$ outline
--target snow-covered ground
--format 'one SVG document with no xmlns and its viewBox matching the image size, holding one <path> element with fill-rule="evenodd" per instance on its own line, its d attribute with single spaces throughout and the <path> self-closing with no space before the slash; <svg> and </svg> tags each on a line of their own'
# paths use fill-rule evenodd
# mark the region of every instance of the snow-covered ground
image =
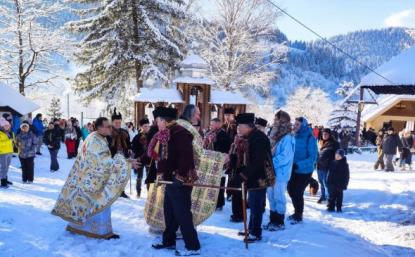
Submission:
<svg viewBox="0 0 415 257">
<path fill-rule="evenodd" d="M 344 214 L 328 214 L 323 205 L 316 204 L 316 199 L 306 195 L 305 219 L 303 224 L 294 226 L 288 225 L 284 232 L 264 232 L 263 242 L 250 245 L 249 250 L 245 249 L 240 237 L 236 235 L 243 225 L 228 222 L 230 211 L 229 202 L 222 212 L 217 212 L 202 225 L 197 228 L 202 246 L 202 256 L 255 256 L 266 257 L 270 256 L 321 257 L 352 257 L 415 256 L 415 172 L 404 172 L 386 173 L 372 170 L 374 155 L 350 155 L 351 179 L 349 188 L 345 193 Z M 49 172 L 49 156 L 45 150 L 43 156 L 36 158 L 35 171 L 35 184 L 21 184 L 21 173 L 18 159 L 14 157 L 8 177 L 15 183 L 8 190 L 0 190 L 0 257 L 50 257 L 54 256 L 93 257 L 172 256 L 173 252 L 151 250 L 151 244 L 157 236 L 148 232 L 148 227 L 143 217 L 145 199 L 119 199 L 112 207 L 112 219 L 114 231 L 121 235 L 121 239 L 108 241 L 91 239 L 65 232 L 66 222 L 50 214 L 52 208 L 63 184 L 73 161 L 65 159 L 65 149 L 60 150 L 61 171 L 53 174 Z M 288 212 L 293 212 L 290 202 Z M 183 247 L 183 242 L 179 241 L 179 247 Z M 264 215 L 264 223 L 269 218 Z M 126 192 L 130 190 L 128 184 Z"/>
</svg>

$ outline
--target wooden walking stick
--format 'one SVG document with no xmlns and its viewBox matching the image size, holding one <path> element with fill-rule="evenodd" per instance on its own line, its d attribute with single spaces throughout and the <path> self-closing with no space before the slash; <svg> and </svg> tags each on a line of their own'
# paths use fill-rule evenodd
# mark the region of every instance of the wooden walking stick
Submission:
<svg viewBox="0 0 415 257">
<path fill-rule="evenodd" d="M 132 195 L 132 172 L 130 172 L 130 195 Z"/>
<path fill-rule="evenodd" d="M 242 210 L 243 214 L 244 232 L 244 240 L 246 249 L 248 249 L 248 243 L 247 239 L 248 235 L 247 222 L 246 202 L 246 193 L 245 195 L 246 190 L 246 186 L 245 182 L 243 182 L 241 187 L 242 189 Z"/>
</svg>

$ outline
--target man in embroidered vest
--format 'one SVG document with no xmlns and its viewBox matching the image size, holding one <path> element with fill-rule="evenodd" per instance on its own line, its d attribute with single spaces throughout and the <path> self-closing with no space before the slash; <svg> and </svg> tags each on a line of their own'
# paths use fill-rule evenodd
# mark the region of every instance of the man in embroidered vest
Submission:
<svg viewBox="0 0 415 257">
<path fill-rule="evenodd" d="M 67 227 L 68 231 L 94 238 L 113 239 L 120 237 L 112 232 L 111 217 L 111 205 L 119 197 L 130 177 L 131 166 L 138 169 L 138 162 L 135 160 L 127 160 L 122 154 L 118 153 L 112 158 L 106 137 L 111 135 L 111 131 L 112 127 L 107 118 L 101 117 L 96 120 L 96 127 L 97 131 L 90 134 L 83 144 L 81 151 L 78 155 L 53 209 L 51 213 L 65 220 L 70 222 Z"/>
<path fill-rule="evenodd" d="M 222 127 L 222 123 L 220 119 L 215 118 L 210 121 L 210 129 L 206 133 L 204 137 L 204 148 L 210 150 L 220 152 L 225 154 L 229 154 L 230 147 L 232 142 L 230 137 L 225 131 Z M 221 189 L 219 193 L 217 205 L 217 210 L 222 210 L 225 203 L 225 190 Z M 221 186 L 224 187 L 226 182 L 226 177 L 222 175 L 221 182 Z"/>
<path fill-rule="evenodd" d="M 271 151 L 270 142 L 267 136 L 256 128 L 254 124 L 255 120 L 255 115 L 252 113 L 245 113 L 237 116 L 236 120 L 238 124 L 238 130 L 243 137 L 247 139 L 248 143 L 247 152 L 247 159 L 245 165 L 241 170 L 239 174 L 249 190 L 248 193 L 248 203 L 250 210 L 248 242 L 254 242 L 262 239 L 262 228 L 261 226 L 263 213 L 265 209 L 264 205 L 266 196 L 266 169 L 265 164 L 267 156 L 271 156 Z"/>
<path fill-rule="evenodd" d="M 166 108 L 162 107 L 157 109 L 158 114 L 157 123 L 159 130 L 151 142 L 155 142 L 155 146 L 149 145 L 150 149 L 154 149 L 157 155 L 157 172 L 161 175 L 163 180 L 170 181 L 173 183 L 166 186 L 164 202 L 164 209 L 165 227 L 162 242 L 151 245 L 156 249 L 176 249 L 176 231 L 180 228 L 185 244 L 185 251 L 176 250 L 176 255 L 183 256 L 196 255 L 200 255 L 200 245 L 197 233 L 194 227 L 191 209 L 191 199 L 192 187 L 186 186 L 183 183 L 194 183 L 197 179 L 192 144 L 193 136 L 189 131 L 176 123 L 177 115 L 177 110 L 173 108 Z"/>
</svg>

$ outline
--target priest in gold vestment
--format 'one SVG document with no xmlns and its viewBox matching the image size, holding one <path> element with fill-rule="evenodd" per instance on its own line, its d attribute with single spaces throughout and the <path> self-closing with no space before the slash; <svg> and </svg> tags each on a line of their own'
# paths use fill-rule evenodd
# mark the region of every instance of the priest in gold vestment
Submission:
<svg viewBox="0 0 415 257">
<path fill-rule="evenodd" d="M 120 237 L 113 233 L 111 221 L 111 205 L 117 200 L 124 189 L 130 177 L 131 165 L 137 169 L 138 163 L 134 160 L 128 160 L 121 154 L 117 154 L 112 158 L 106 137 L 111 135 L 111 125 L 107 118 L 98 118 L 96 122 L 96 131 L 90 134 L 85 140 L 59 196 L 52 213 L 69 222 L 66 229 L 74 233 L 83 235 L 94 238 L 111 239 L 116 239 Z"/>
</svg>

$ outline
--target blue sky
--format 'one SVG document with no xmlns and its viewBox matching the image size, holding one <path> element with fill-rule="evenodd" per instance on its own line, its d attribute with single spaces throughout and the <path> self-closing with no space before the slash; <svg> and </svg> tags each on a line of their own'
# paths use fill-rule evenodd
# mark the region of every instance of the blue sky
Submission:
<svg viewBox="0 0 415 257">
<path fill-rule="evenodd" d="M 405 26 L 415 28 L 415 0 L 272 0 L 277 4 L 282 7 L 289 13 L 322 35 L 328 37 L 358 30 L 381 28 L 392 26 Z M 316 39 L 316 37 L 289 18 L 283 15 L 277 22 L 278 27 L 287 35 L 290 40 L 311 40 Z M 213 6 L 214 0 L 202 0 L 202 4 L 204 9 L 211 13 L 214 8 Z"/>
</svg>

